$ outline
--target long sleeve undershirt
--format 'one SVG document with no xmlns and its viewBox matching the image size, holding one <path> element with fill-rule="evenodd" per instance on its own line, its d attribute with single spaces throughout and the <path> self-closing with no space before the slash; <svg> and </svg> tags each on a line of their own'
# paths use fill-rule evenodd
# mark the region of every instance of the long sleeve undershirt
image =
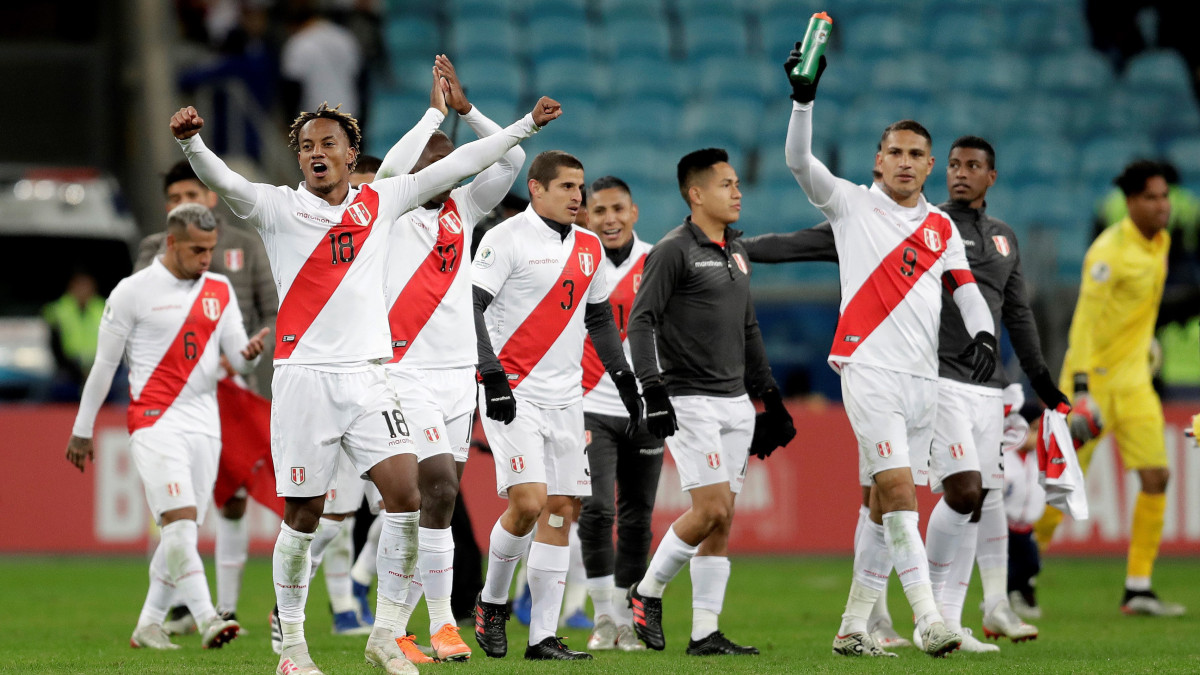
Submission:
<svg viewBox="0 0 1200 675">
<path fill-rule="evenodd" d="M 616 325 L 612 307 L 607 301 L 599 303 L 588 303 L 585 308 L 585 325 L 594 347 L 607 372 L 612 375 L 622 371 L 631 372 L 630 366 L 625 358 L 624 351 L 619 331 Z"/>
</svg>

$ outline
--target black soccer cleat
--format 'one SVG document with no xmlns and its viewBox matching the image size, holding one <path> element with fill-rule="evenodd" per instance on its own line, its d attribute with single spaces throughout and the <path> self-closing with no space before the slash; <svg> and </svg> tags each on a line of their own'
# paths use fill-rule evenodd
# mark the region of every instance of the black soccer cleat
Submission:
<svg viewBox="0 0 1200 675">
<path fill-rule="evenodd" d="M 480 594 L 477 598 L 474 614 L 475 618 L 475 639 L 487 657 L 502 658 L 506 656 L 507 650 L 506 621 L 509 617 L 509 611 L 506 604 L 487 603 L 483 601 Z"/>
<path fill-rule="evenodd" d="M 638 584 L 634 583 L 630 588 L 627 595 L 629 605 L 632 609 L 635 633 L 649 648 L 660 651 L 665 649 L 665 637 L 662 627 L 662 599 L 642 596 L 637 590 Z"/>
<path fill-rule="evenodd" d="M 738 655 L 759 655 L 759 651 L 756 647 L 739 645 L 732 642 L 720 631 L 715 631 L 700 640 L 690 640 L 686 652 L 690 656 Z"/>
<path fill-rule="evenodd" d="M 565 644 L 560 637 L 548 637 L 537 644 L 527 646 L 524 657 L 528 660 L 590 660 L 594 657 L 588 652 L 570 650 Z"/>
</svg>

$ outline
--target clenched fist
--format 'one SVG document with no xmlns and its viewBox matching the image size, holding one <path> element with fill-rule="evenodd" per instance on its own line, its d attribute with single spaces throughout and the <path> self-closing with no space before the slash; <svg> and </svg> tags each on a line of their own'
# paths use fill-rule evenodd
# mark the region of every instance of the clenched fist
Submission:
<svg viewBox="0 0 1200 675">
<path fill-rule="evenodd" d="M 204 121 L 197 112 L 194 107 L 189 106 L 181 109 L 173 115 L 170 121 L 170 127 L 173 134 L 177 139 L 181 140 L 192 137 L 198 133 L 204 125 Z"/>
<path fill-rule="evenodd" d="M 554 100 L 544 96 L 538 101 L 532 111 L 532 117 L 535 124 L 539 127 L 543 127 L 551 121 L 559 117 L 562 113 L 561 104 Z"/>
</svg>

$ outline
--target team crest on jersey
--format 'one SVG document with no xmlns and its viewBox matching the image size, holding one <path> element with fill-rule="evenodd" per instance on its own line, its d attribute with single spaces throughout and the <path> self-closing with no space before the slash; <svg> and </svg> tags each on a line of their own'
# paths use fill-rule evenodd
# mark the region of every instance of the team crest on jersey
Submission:
<svg viewBox="0 0 1200 675">
<path fill-rule="evenodd" d="M 439 218 L 440 225 L 452 234 L 456 235 L 462 232 L 463 228 L 462 222 L 457 212 L 453 211 L 445 211 Z"/>
<path fill-rule="evenodd" d="M 515 473 L 520 473 L 524 471 L 525 467 L 525 463 L 523 455 L 518 455 L 510 459 L 510 466 Z"/>
<path fill-rule="evenodd" d="M 924 239 L 927 246 L 931 251 L 936 252 L 941 250 L 942 244 L 941 234 L 936 230 L 926 227 L 924 230 Z"/>
<path fill-rule="evenodd" d="M 370 223 L 372 219 L 372 215 L 367 205 L 361 202 L 355 202 L 350 205 L 347 210 L 352 220 L 360 227 L 364 227 Z"/>
<path fill-rule="evenodd" d="M 743 274 L 748 275 L 749 273 L 749 269 L 747 264 L 742 254 L 738 253 L 734 253 L 732 256 L 736 264 Z"/>
<path fill-rule="evenodd" d="M 424 429 L 424 434 L 427 439 L 430 443 L 437 443 L 440 439 L 440 435 L 436 427 L 432 427 Z"/>
<path fill-rule="evenodd" d="M 718 469 L 721 465 L 721 457 L 719 451 L 714 451 L 706 454 L 707 464 L 712 469 Z"/>
<path fill-rule="evenodd" d="M 332 501 L 336 500 L 336 487 L 328 491 L 326 497 L 327 501 Z"/>
<path fill-rule="evenodd" d="M 633 275 L 632 281 L 632 285 L 633 291 L 636 294 L 639 290 L 643 275 L 640 273 Z"/>
<path fill-rule="evenodd" d="M 217 298 L 211 297 L 202 298 L 201 304 L 203 312 L 206 317 L 213 321 L 217 321 L 221 315 L 221 309 L 220 302 Z"/>
<path fill-rule="evenodd" d="M 236 249 L 229 249 L 224 252 L 224 265 L 228 272 L 237 272 L 244 268 L 244 253 L 243 249 L 238 248 Z"/>
<path fill-rule="evenodd" d="M 590 445 L 592 442 L 592 434 L 591 430 L 585 430 L 585 434 L 584 437 L 585 441 L 585 445 Z"/>
<path fill-rule="evenodd" d="M 297 485 L 302 485 L 305 481 L 305 467 L 291 467 L 290 473 L 292 482 Z"/>
<path fill-rule="evenodd" d="M 1007 257 L 1010 253 L 1009 243 L 1006 236 L 1000 235 L 994 235 L 992 238 L 998 252 L 1002 255 Z"/>
<path fill-rule="evenodd" d="M 964 454 L 964 449 L 962 443 L 954 443 L 949 446 L 949 452 L 952 458 L 957 460 L 963 458 Z"/>
<path fill-rule="evenodd" d="M 594 257 L 592 253 L 588 252 L 578 252 L 578 259 L 581 271 L 586 276 L 590 277 L 594 271 Z"/>
<path fill-rule="evenodd" d="M 888 458 L 892 453 L 892 449 L 890 441 L 881 441 L 876 444 L 878 453 L 881 458 Z"/>
<path fill-rule="evenodd" d="M 176 497 L 180 496 L 181 492 L 181 488 L 179 482 L 174 482 L 166 485 L 166 490 L 168 495 L 172 497 Z"/>
</svg>

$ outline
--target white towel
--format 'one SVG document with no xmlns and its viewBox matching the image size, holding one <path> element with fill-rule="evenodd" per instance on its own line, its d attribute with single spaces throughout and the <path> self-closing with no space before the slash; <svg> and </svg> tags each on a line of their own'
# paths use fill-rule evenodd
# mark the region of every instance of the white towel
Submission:
<svg viewBox="0 0 1200 675">
<path fill-rule="evenodd" d="M 1065 414 L 1049 409 L 1043 413 L 1041 431 L 1038 438 L 1037 449 L 1039 472 L 1039 481 L 1046 491 L 1046 501 L 1077 520 L 1085 520 L 1089 517 L 1084 478 L 1075 451 Z"/>
</svg>

